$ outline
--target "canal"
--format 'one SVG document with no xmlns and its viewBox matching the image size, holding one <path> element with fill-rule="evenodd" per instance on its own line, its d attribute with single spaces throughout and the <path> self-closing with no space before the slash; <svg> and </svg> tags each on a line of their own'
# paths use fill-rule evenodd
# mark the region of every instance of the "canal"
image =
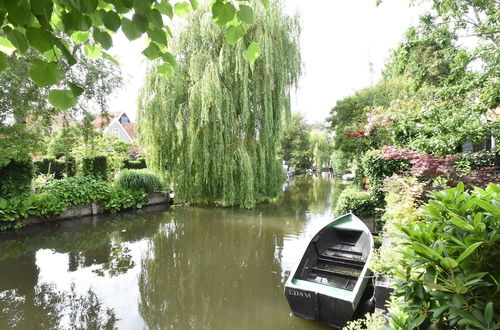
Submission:
<svg viewBox="0 0 500 330">
<path fill-rule="evenodd" d="M 194 207 L 158 208 L 154 210 L 128 212 L 30 227 L 16 232 L 0 233 L 0 329 L 174 329 L 178 330 L 191 329 L 332 329 L 320 324 L 292 316 L 283 293 L 283 286 L 309 237 L 332 218 L 331 210 L 342 187 L 328 176 L 297 178 L 288 184 L 282 197 L 274 202 L 261 205 L 252 210 Z"/>
</svg>

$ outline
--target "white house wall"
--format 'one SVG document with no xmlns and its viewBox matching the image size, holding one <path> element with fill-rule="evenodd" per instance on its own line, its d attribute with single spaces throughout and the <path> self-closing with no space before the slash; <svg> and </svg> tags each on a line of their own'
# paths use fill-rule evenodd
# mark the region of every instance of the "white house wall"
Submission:
<svg viewBox="0 0 500 330">
<path fill-rule="evenodd" d="M 127 142 L 132 142 L 130 138 L 124 129 L 118 121 L 114 121 L 104 132 L 104 134 L 117 136 L 120 141 Z"/>
</svg>

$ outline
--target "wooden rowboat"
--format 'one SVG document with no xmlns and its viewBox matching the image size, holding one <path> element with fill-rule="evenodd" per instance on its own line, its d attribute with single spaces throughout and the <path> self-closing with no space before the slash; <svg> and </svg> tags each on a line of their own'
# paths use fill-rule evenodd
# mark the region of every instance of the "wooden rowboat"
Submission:
<svg viewBox="0 0 500 330">
<path fill-rule="evenodd" d="M 338 327 L 343 327 L 354 315 L 368 282 L 371 272 L 368 268 L 368 264 L 372 255 L 374 242 L 368 227 L 358 218 L 354 214 L 350 213 L 337 218 L 319 231 L 309 243 L 300 262 L 292 272 L 285 285 L 285 295 L 292 310 L 295 315 L 329 324 Z"/>
</svg>

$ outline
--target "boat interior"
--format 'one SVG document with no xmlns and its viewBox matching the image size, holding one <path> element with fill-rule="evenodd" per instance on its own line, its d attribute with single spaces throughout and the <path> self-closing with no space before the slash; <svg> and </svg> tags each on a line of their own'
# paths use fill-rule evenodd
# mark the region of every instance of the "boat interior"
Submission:
<svg viewBox="0 0 500 330">
<path fill-rule="evenodd" d="M 309 245 L 296 273 L 295 278 L 322 284 L 350 291 L 353 290 L 361 274 L 367 259 L 370 247 L 370 242 L 368 234 L 362 231 L 343 230 L 333 227 L 329 227 L 322 230 Z"/>
</svg>

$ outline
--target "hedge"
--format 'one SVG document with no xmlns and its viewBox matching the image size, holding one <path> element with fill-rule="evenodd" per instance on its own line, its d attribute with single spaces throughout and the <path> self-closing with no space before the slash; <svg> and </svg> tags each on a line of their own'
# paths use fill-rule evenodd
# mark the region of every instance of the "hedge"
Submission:
<svg viewBox="0 0 500 330">
<path fill-rule="evenodd" d="M 98 156 L 94 157 L 82 158 L 82 172 L 83 176 L 92 176 L 103 180 L 107 180 L 108 176 L 108 167 L 107 158 L 104 156 Z"/>
<path fill-rule="evenodd" d="M 358 191 L 357 188 L 346 188 L 339 196 L 336 207 L 334 212 L 336 215 L 340 215 L 345 214 L 351 212 L 356 215 L 362 217 L 369 217 L 378 214 L 376 209 L 379 205 L 379 201 L 371 194 L 367 192 Z"/>
<path fill-rule="evenodd" d="M 55 179 L 62 179 L 66 170 L 66 162 L 57 160 L 53 157 L 47 157 L 40 160 L 34 161 L 35 168 L 35 172 L 38 176 L 38 174 L 53 174 Z"/>
<path fill-rule="evenodd" d="M 140 158 L 136 160 L 125 160 L 124 163 L 123 168 L 126 169 L 143 169 L 147 168 L 146 161 L 144 158 Z"/>
<path fill-rule="evenodd" d="M 34 176 L 34 166 L 30 158 L 24 161 L 15 161 L 13 160 L 5 166 L 0 168 L 0 197 L 4 198 L 8 198 L 25 194 L 30 192 L 31 188 L 31 184 Z"/>
<path fill-rule="evenodd" d="M 123 189 L 143 190 L 148 193 L 153 192 L 157 192 L 162 190 L 162 186 L 161 181 L 158 175 L 151 171 L 143 169 L 125 169 L 120 171 L 115 178 L 115 184 L 119 187 Z"/>
</svg>

